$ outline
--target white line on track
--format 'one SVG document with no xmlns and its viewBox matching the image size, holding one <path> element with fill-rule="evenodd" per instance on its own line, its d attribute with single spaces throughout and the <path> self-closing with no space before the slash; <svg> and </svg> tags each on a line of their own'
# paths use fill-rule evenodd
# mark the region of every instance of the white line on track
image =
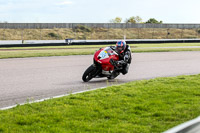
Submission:
<svg viewBox="0 0 200 133">
<path fill-rule="evenodd" d="M 86 92 L 93 91 L 95 90 L 107 88 L 108 87 L 102 87 L 100 88 L 96 88 L 88 90 L 81 91 L 72 93 L 71 94 L 67 94 L 51 97 L 50 97 L 42 99 L 29 102 L 25 103 L 18 104 L 6 107 L 2 108 L 0 108 L 0 110 L 7 110 L 15 107 L 19 105 L 22 106 L 23 105 L 35 103 L 41 102 L 52 99 L 59 98 L 66 96 L 73 95 Z"/>
</svg>

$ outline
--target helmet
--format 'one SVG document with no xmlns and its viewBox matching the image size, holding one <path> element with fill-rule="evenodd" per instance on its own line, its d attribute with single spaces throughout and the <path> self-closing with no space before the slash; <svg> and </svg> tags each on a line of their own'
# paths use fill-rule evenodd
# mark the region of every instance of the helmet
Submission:
<svg viewBox="0 0 200 133">
<path fill-rule="evenodd" d="M 124 41 L 118 41 L 116 44 L 116 51 L 119 53 L 121 53 L 125 50 L 126 46 L 126 42 Z"/>
</svg>

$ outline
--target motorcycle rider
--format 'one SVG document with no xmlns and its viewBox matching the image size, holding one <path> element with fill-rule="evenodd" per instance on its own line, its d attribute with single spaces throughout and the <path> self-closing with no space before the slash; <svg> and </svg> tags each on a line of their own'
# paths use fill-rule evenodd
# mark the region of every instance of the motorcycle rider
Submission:
<svg viewBox="0 0 200 133">
<path fill-rule="evenodd" d="M 131 54 L 131 50 L 129 45 L 127 45 L 125 41 L 119 41 L 116 43 L 115 50 L 118 54 L 119 56 L 119 61 L 117 61 L 117 65 L 120 67 L 122 67 L 122 70 L 120 72 L 124 75 L 128 73 L 129 67 L 132 59 Z"/>
</svg>

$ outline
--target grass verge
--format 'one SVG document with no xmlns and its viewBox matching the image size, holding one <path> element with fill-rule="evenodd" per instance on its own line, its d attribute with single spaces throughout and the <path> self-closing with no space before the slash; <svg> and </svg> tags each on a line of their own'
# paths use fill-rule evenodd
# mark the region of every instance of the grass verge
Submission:
<svg viewBox="0 0 200 133">
<path fill-rule="evenodd" d="M 166 78 L 158 78 L 149 80 L 135 81 L 118 86 L 114 86 L 99 90 L 63 97 L 64 98 L 53 99 L 39 103 L 29 104 L 21 106 L 8 110 L 0 111 L 0 132 L 39 132 L 43 133 L 48 132 L 123 132 L 125 133 L 130 132 L 139 133 L 162 132 L 181 123 L 197 117 L 200 113 L 200 108 L 199 104 L 200 98 L 200 75 L 193 75 L 191 76 L 182 76 Z"/>
<path fill-rule="evenodd" d="M 111 46 L 109 45 L 89 45 L 85 46 L 56 46 L 36 47 L 24 47 L 4 48 L 0 48 L 0 59 L 11 58 L 16 58 L 35 57 L 40 57 L 55 56 L 59 56 L 78 55 L 85 55 L 94 54 L 95 51 L 102 47 Z M 200 51 L 200 48 L 189 48 L 191 47 L 185 48 L 179 48 L 182 46 L 200 46 L 200 43 L 174 43 L 170 44 L 130 44 L 130 45 L 132 48 L 132 52 L 166 52 L 185 51 Z M 173 47 L 175 48 L 170 48 Z"/>
<path fill-rule="evenodd" d="M 35 57 L 41 57 L 56 56 L 60 56 L 77 55 L 85 55 L 94 54 L 94 53 L 96 49 L 92 48 L 94 49 L 89 48 L 91 49 L 63 49 L 57 50 L 59 49 L 51 50 L 29 50 L 23 51 L 25 50 L 9 51 L 0 51 L 0 59 L 13 58 L 18 58 Z"/>
</svg>

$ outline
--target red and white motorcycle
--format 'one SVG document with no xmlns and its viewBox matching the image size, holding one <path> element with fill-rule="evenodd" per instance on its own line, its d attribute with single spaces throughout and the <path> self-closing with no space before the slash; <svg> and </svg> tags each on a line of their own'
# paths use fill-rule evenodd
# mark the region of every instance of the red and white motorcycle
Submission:
<svg viewBox="0 0 200 133">
<path fill-rule="evenodd" d="M 82 77 L 82 79 L 84 82 L 88 82 L 89 81 L 93 78 L 97 78 L 106 77 L 109 79 L 113 79 L 117 77 L 120 73 L 119 72 L 122 68 L 117 63 L 118 60 L 119 62 L 119 57 L 116 51 L 115 52 L 115 48 L 111 46 L 112 47 L 108 47 L 102 48 L 95 52 L 93 60 L 94 60 L 94 63 L 90 66 L 87 68 Z"/>
</svg>

